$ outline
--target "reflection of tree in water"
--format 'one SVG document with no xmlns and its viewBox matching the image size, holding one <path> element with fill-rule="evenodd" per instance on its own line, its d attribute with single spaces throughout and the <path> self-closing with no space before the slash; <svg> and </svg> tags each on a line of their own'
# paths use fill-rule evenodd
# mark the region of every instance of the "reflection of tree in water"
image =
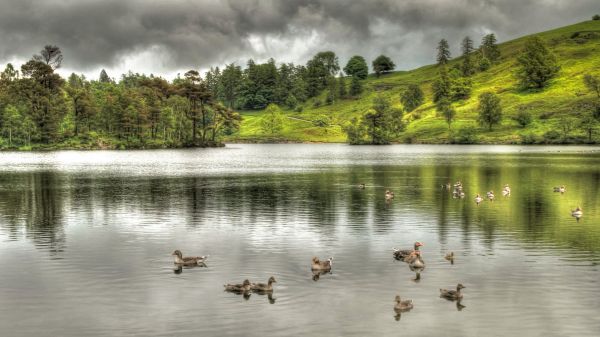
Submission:
<svg viewBox="0 0 600 337">
<path fill-rule="evenodd" d="M 11 180 L 1 192 L 0 197 L 3 201 L 2 217 L 8 220 L 8 230 L 15 239 L 22 225 L 26 230 L 26 237 L 34 242 L 35 246 L 48 251 L 53 255 L 58 254 L 64 250 L 66 238 L 63 227 L 63 204 L 65 196 L 61 187 L 64 182 L 54 173 L 44 171 L 24 174 L 9 175 Z"/>
</svg>

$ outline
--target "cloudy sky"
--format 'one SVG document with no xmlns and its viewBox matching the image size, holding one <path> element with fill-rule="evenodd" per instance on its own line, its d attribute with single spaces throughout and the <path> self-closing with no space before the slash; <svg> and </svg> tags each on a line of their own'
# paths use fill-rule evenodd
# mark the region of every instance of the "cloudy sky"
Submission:
<svg viewBox="0 0 600 337">
<path fill-rule="evenodd" d="M 64 51 L 62 74 L 78 71 L 94 79 L 104 67 L 113 78 L 128 70 L 157 74 L 170 78 L 189 69 L 204 69 L 233 62 L 244 65 L 250 57 L 261 62 L 273 56 L 278 62 L 303 63 L 320 50 L 333 50 L 339 55 L 342 66 L 351 55 L 361 54 L 369 61 L 381 53 L 390 55 L 400 69 L 409 69 L 433 62 L 435 43 L 442 38 L 448 39 L 456 54 L 461 39 L 467 34 L 477 41 L 486 33 L 495 32 L 501 42 L 523 35 L 590 19 L 593 13 L 600 13 L 600 2 L 595 0 L 308 0 L 18 0 L 0 0 L 0 67 L 9 62 L 19 65 L 47 44 L 56 44 Z"/>
</svg>

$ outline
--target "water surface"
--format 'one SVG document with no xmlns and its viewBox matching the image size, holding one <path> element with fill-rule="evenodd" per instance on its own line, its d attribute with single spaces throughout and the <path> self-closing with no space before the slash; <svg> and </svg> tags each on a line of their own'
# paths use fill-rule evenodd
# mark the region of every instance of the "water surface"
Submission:
<svg viewBox="0 0 600 337">
<path fill-rule="evenodd" d="M 273 336 L 295 335 L 354 336 L 405 334 L 415 336 L 597 336 L 600 329 L 600 195 L 600 149 L 596 147 L 413 146 L 354 147 L 343 145 L 235 145 L 220 149 L 136 151 L 67 151 L 40 153 L 0 153 L 0 330 L 3 336 Z M 272 275 L 278 280 L 273 297 L 255 294 L 248 298 L 223 292 L 222 283 L 249 280 L 264 282 Z M 417 239 L 426 245 L 421 249 L 427 266 L 417 281 L 405 263 L 392 259 L 392 247 L 409 248 Z M 211 255 L 205 267 L 175 269 L 170 254 L 176 248 L 188 255 Z M 311 256 L 334 257 L 334 271 L 315 280 L 308 266 Z M 459 281 L 466 286 L 462 307 L 438 297 L 439 288 L 454 287 Z M 414 300 L 415 309 L 395 318 L 393 298 L 397 294 Z M 460 180 L 465 184 L 466 199 L 456 199 L 440 185 Z M 475 205 L 474 194 L 494 190 L 498 200 Z M 579 222 L 569 212 L 579 204 L 585 211 Z M 499 193 L 505 183 L 513 188 L 508 199 Z M 566 194 L 552 193 L 552 186 L 567 185 Z M 442 257 L 450 250 L 457 256 L 453 265 Z M 383 198 L 387 188 L 397 195 L 390 203 Z"/>
</svg>

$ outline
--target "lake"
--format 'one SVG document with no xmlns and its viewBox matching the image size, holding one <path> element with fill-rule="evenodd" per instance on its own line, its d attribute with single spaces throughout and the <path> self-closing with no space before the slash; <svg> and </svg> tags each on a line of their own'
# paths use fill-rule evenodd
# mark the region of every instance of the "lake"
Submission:
<svg viewBox="0 0 600 337">
<path fill-rule="evenodd" d="M 0 152 L 0 329 L 2 336 L 384 336 L 392 335 L 435 336 L 598 336 L 600 327 L 600 147 L 443 146 L 398 145 L 376 147 L 366 146 L 289 144 L 273 145 L 229 145 L 223 149 L 119 151 Z M 247 279 L 264 283 L 271 275 L 277 279 L 273 296 L 256 294 L 246 297 L 223 291 L 223 284 Z M 392 256 L 392 247 L 409 248 L 419 240 L 426 268 L 418 275 Z M 171 253 L 177 248 L 185 255 L 210 255 L 205 267 L 175 269 Z M 310 259 L 334 257 L 332 273 L 314 276 L 310 269 Z M 459 282 L 466 286 L 461 304 L 440 298 L 438 288 L 455 288 Z M 393 311 L 395 295 L 412 300 L 415 308 L 398 316 Z M 467 197 L 457 199 L 441 185 L 461 180 Z M 497 193 L 494 201 L 473 202 L 476 193 L 484 194 L 491 189 Z M 578 220 L 570 214 L 579 204 L 585 214 Z M 505 183 L 511 185 L 511 195 L 505 198 L 500 192 Z M 386 202 L 385 189 L 395 191 L 395 199 Z M 456 255 L 453 265 L 443 257 L 451 250 Z M 554 186 L 566 185 L 565 194 L 552 192 Z"/>
</svg>

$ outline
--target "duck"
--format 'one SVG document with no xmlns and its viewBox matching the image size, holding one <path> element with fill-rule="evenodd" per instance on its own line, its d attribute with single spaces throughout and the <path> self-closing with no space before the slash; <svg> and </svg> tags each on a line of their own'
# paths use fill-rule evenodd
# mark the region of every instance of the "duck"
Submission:
<svg viewBox="0 0 600 337">
<path fill-rule="evenodd" d="M 180 265 L 190 266 L 193 265 L 197 265 L 206 261 L 208 257 L 208 256 L 185 257 L 182 256 L 182 252 L 179 250 L 175 250 L 171 255 L 176 257 L 174 263 Z"/>
<path fill-rule="evenodd" d="M 407 257 L 403 260 L 408 263 L 411 270 L 417 270 L 425 268 L 425 264 L 421 256 L 421 252 L 417 250 L 412 253 Z"/>
<path fill-rule="evenodd" d="M 444 188 L 448 190 L 450 190 L 452 186 L 450 182 L 449 182 L 444 185 L 442 185 L 442 189 L 444 189 Z"/>
<path fill-rule="evenodd" d="M 261 283 L 252 283 L 250 287 L 251 290 L 257 292 L 273 292 L 273 288 L 272 284 L 276 282 L 275 278 L 272 276 L 268 279 L 267 284 Z"/>
<path fill-rule="evenodd" d="M 399 295 L 396 295 L 395 300 L 396 303 L 394 307 L 394 311 L 398 313 L 398 312 L 402 312 L 412 310 L 413 306 L 412 300 L 406 300 L 402 301 Z"/>
<path fill-rule="evenodd" d="M 483 200 L 483 199 L 478 193 L 475 198 L 475 202 L 477 203 L 478 206 Z"/>
<path fill-rule="evenodd" d="M 505 184 L 502 192 L 503 196 L 509 196 L 511 192 L 511 190 L 508 184 Z"/>
<path fill-rule="evenodd" d="M 385 198 L 388 200 L 393 199 L 394 197 L 394 192 L 389 191 L 391 190 L 386 190 L 385 194 Z"/>
<path fill-rule="evenodd" d="M 579 206 L 577 206 L 576 209 L 571 211 L 572 216 L 577 217 L 581 217 L 583 214 L 582 208 Z"/>
<path fill-rule="evenodd" d="M 490 201 L 493 201 L 495 197 L 493 190 L 491 191 L 490 191 L 486 193 L 487 197 Z"/>
<path fill-rule="evenodd" d="M 466 287 L 459 283 L 456 288 L 456 290 L 439 289 L 440 291 L 440 297 L 442 297 L 451 300 L 459 300 L 463 298 L 463 296 L 461 292 L 461 289 L 467 288 Z"/>
<path fill-rule="evenodd" d="M 361 189 L 365 189 L 365 184 L 363 183 L 361 183 L 357 186 Z"/>
<path fill-rule="evenodd" d="M 224 285 L 225 291 L 232 292 L 242 293 L 247 292 L 251 290 L 251 284 L 249 280 L 245 279 L 242 284 L 226 284 Z"/>
<path fill-rule="evenodd" d="M 311 270 L 314 271 L 330 271 L 332 267 L 332 263 L 333 257 L 331 257 L 327 260 L 323 261 L 320 261 L 318 257 L 313 257 L 311 262 Z"/>
<path fill-rule="evenodd" d="M 417 241 L 417 242 L 414 243 L 414 247 L 412 250 L 408 249 L 402 250 L 395 248 L 393 248 L 393 253 L 394 257 L 398 260 L 403 260 L 414 252 L 419 250 L 419 247 L 424 246 L 423 243 Z"/>
<path fill-rule="evenodd" d="M 454 252 L 450 252 L 446 254 L 444 258 L 449 261 L 455 260 L 454 259 Z"/>
<path fill-rule="evenodd" d="M 562 185 L 558 187 L 554 187 L 553 190 L 555 192 L 560 192 L 561 194 L 566 192 L 566 187 L 563 185 Z"/>
</svg>

